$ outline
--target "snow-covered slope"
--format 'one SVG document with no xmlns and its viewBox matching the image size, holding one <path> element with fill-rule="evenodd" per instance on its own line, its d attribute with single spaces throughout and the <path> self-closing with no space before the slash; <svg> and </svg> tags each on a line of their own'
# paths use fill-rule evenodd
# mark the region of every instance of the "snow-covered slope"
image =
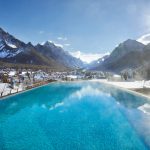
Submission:
<svg viewBox="0 0 150 150">
<path fill-rule="evenodd" d="M 46 65 L 54 69 L 57 68 L 63 69 L 70 68 L 78 68 L 83 67 L 83 62 L 79 59 L 76 58 L 72 56 L 67 52 L 63 50 L 63 48 L 59 45 L 57 45 L 50 41 L 48 41 L 42 44 L 38 44 L 37 46 L 32 45 L 30 42 L 27 44 L 17 39 L 13 36 L 8 33 L 1 28 L 0 29 L 0 61 L 3 61 L 11 63 L 15 63 L 39 65 Z"/>
<path fill-rule="evenodd" d="M 0 40 L 0 58 L 10 58 L 15 56 L 23 51 L 23 48 L 19 47 L 21 48 L 17 48 L 16 45 L 15 45 L 4 40 Z"/>
<path fill-rule="evenodd" d="M 23 48 L 22 47 L 26 45 L 22 42 L 18 40 L 14 37 L 10 35 L 10 34 L 6 32 L 1 28 L 0 29 L 0 58 L 8 58 L 13 57 L 22 52 L 23 50 Z"/>
<path fill-rule="evenodd" d="M 57 45 L 50 41 L 46 41 L 46 42 L 42 44 L 38 44 L 36 47 L 36 48 L 38 51 L 40 53 L 49 59 L 51 59 L 49 58 L 53 59 L 58 62 L 64 65 L 65 66 L 72 68 L 79 68 L 83 67 L 83 63 L 80 59 L 76 58 L 71 55 L 66 51 L 64 51 L 62 47 L 58 45 Z"/>
<path fill-rule="evenodd" d="M 38 50 L 30 43 L 27 44 L 17 39 L 13 36 L 9 34 L 9 33 L 5 31 L 1 28 L 0 29 L 0 61 L 8 62 L 11 63 L 26 64 L 41 65 L 45 65 L 50 67 L 53 69 L 57 68 L 58 69 L 66 69 L 66 67 L 61 64 L 50 58 L 49 59 L 44 56 L 38 52 Z"/>
</svg>

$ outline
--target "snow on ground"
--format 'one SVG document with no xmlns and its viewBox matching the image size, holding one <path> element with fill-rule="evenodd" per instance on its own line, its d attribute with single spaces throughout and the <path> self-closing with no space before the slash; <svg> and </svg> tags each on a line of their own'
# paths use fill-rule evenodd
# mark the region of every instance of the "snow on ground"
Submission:
<svg viewBox="0 0 150 150">
<path fill-rule="evenodd" d="M 16 71 L 10 71 L 8 75 L 10 76 L 14 76 L 16 73 Z"/>
<path fill-rule="evenodd" d="M 68 78 L 77 79 L 77 76 L 75 75 L 69 75 L 67 76 Z"/>
<path fill-rule="evenodd" d="M 7 41 L 5 41 L 8 46 L 12 48 L 17 48 L 16 45 L 13 44 Z"/>
<path fill-rule="evenodd" d="M 144 87 L 149 88 L 150 88 L 150 82 L 148 81 L 145 82 L 144 80 L 142 81 L 124 81 L 120 82 L 114 81 L 116 82 L 112 81 L 108 81 L 107 79 L 95 79 L 97 80 L 94 79 L 93 81 L 96 81 L 109 84 L 123 88 L 130 89 L 139 89 Z"/>
<path fill-rule="evenodd" d="M 11 93 L 15 93 L 18 91 L 16 90 L 21 91 L 23 90 L 23 86 L 21 85 L 18 87 L 14 87 L 14 89 L 12 89 L 10 88 L 8 83 L 0 83 L 0 96 L 2 92 L 3 94 L 3 96 L 10 94 L 11 91 Z"/>
</svg>

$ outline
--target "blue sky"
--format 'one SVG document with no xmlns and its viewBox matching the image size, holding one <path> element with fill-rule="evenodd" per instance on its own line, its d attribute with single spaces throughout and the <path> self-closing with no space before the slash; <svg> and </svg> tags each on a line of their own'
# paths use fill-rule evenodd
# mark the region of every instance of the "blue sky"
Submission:
<svg viewBox="0 0 150 150">
<path fill-rule="evenodd" d="M 116 45 L 121 42 L 129 38 L 136 39 L 145 34 L 148 34 L 150 31 L 150 0 L 0 0 L 0 26 L 18 38 L 26 42 L 30 41 L 35 44 L 40 43 L 47 40 L 50 40 L 63 45 L 65 50 L 74 51 L 81 51 L 85 53 L 104 53 L 113 50 Z"/>
</svg>

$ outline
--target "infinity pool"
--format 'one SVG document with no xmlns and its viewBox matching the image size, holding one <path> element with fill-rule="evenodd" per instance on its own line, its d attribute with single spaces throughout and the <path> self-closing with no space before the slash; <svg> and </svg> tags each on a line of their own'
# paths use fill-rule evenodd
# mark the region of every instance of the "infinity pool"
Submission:
<svg viewBox="0 0 150 150">
<path fill-rule="evenodd" d="M 13 96 L 8 97 L 1 101 L 0 102 L 0 149 L 3 150 L 143 150 L 150 149 L 150 101 L 145 98 L 117 89 L 113 87 L 95 82 L 72 82 L 68 83 L 54 83 L 38 88 Z"/>
</svg>

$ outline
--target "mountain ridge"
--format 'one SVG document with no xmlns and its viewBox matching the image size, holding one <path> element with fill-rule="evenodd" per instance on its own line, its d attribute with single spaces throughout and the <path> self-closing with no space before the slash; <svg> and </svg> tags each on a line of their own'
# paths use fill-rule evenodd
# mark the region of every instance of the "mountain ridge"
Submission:
<svg viewBox="0 0 150 150">
<path fill-rule="evenodd" d="M 98 65 L 91 68 L 89 69 L 94 70 L 108 71 L 115 72 L 120 72 L 125 69 L 134 69 L 142 65 L 144 65 L 144 63 L 148 63 L 150 60 L 149 61 L 150 55 L 150 44 L 146 45 L 143 44 L 135 40 L 127 39 L 129 40 L 124 41 L 124 42 L 119 44 L 112 52 L 109 56 L 108 58 L 107 58 L 102 62 Z"/>
<path fill-rule="evenodd" d="M 83 63 L 80 59 L 76 58 L 69 54 L 70 53 L 65 51 L 61 48 L 63 47 L 56 46 L 54 43 L 47 41 L 45 43 L 41 45 L 41 44 L 36 45 L 36 47 L 39 53 L 40 53 L 46 57 L 48 58 L 52 58 L 58 62 L 64 65 L 64 66 L 68 66 L 72 68 L 74 68 L 83 67 Z"/>
<path fill-rule="evenodd" d="M 26 44 L 8 33 L 1 28 L 0 29 L 0 61 L 17 64 L 18 63 L 22 64 L 41 65 L 49 66 L 53 68 L 67 69 L 67 68 L 69 69 L 78 67 L 82 65 L 82 62 L 79 60 L 68 54 L 68 56 L 66 53 L 62 48 L 57 46 L 53 44 L 53 48 L 52 46 L 51 48 L 51 57 L 48 57 L 42 53 L 44 51 L 41 49 L 39 49 L 37 45 L 35 46 L 30 42 Z M 65 63 L 66 60 L 63 58 L 63 55 L 66 55 L 73 60 L 75 61 L 73 62 L 73 61 L 69 63 Z M 59 55 L 59 59 L 64 61 L 58 61 L 57 55 L 55 56 L 56 51 L 58 51 L 58 54 L 61 50 L 62 57 L 61 55 Z M 52 45 L 52 43 L 51 42 L 51 47 Z M 73 64 L 70 63 L 75 63 Z M 75 64 L 76 63 L 76 66 Z"/>
</svg>

